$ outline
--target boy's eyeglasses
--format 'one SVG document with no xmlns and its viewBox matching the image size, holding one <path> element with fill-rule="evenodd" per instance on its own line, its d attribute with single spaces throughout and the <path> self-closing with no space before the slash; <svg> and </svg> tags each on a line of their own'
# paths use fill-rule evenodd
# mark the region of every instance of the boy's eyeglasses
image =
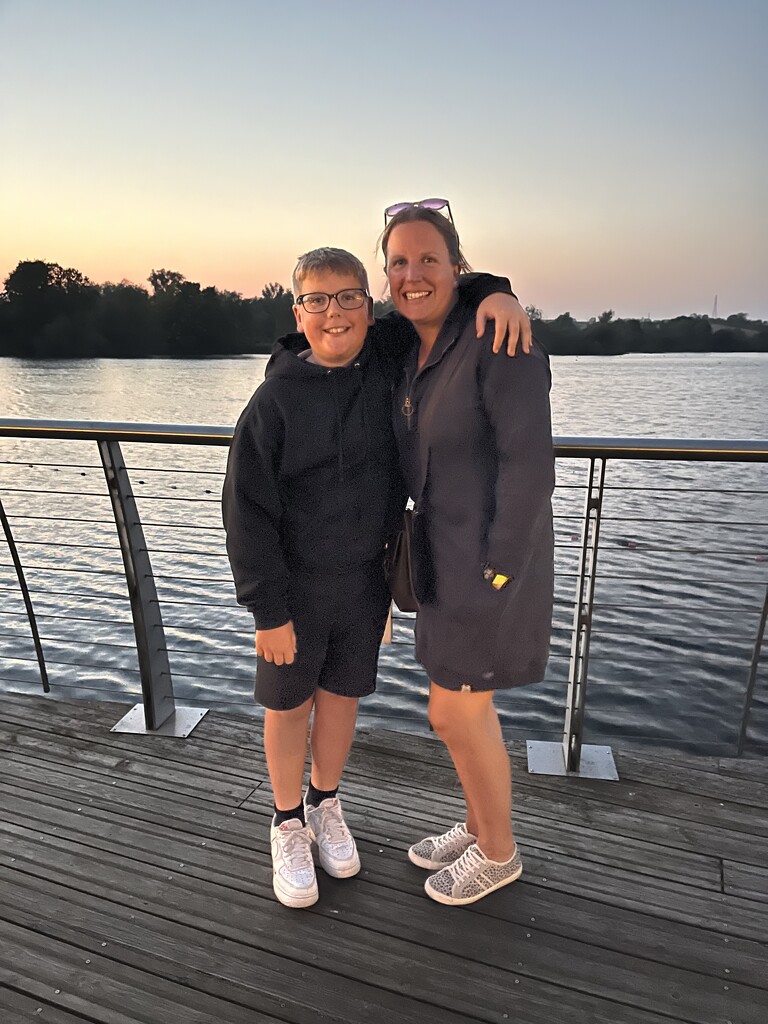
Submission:
<svg viewBox="0 0 768 1024">
<path fill-rule="evenodd" d="M 368 298 L 368 293 L 362 288 L 346 289 L 333 294 L 321 292 L 313 292 L 300 295 L 296 298 L 296 304 L 301 305 L 308 313 L 323 313 L 329 308 L 331 300 L 335 299 L 340 308 L 346 310 L 353 310 L 362 307 Z"/>
<path fill-rule="evenodd" d="M 438 211 L 446 209 L 449 220 L 455 226 L 450 207 L 450 203 L 447 199 L 439 198 L 428 198 L 420 201 L 412 202 L 402 202 L 394 204 L 386 208 L 384 212 L 385 222 L 386 227 L 387 221 L 408 208 L 422 208 L 430 210 Z"/>
</svg>

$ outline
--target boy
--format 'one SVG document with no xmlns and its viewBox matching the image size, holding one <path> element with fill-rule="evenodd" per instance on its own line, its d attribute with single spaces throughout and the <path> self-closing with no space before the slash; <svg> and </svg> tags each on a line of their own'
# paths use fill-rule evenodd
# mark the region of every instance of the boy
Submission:
<svg viewBox="0 0 768 1024">
<path fill-rule="evenodd" d="M 398 530 L 405 499 L 391 427 L 391 391 L 395 373 L 414 337 L 408 324 L 397 316 L 374 324 L 366 270 L 358 259 L 344 250 L 323 247 L 302 255 L 293 273 L 294 310 L 299 333 L 276 343 L 264 380 L 240 417 L 234 434 L 223 492 L 223 515 L 237 598 L 255 617 L 257 664 L 255 697 L 265 707 L 264 748 L 275 801 L 271 837 L 274 891 L 279 901 L 289 907 L 309 907 L 319 898 L 311 845 L 316 843 L 320 865 L 332 877 L 351 877 L 361 869 L 356 845 L 344 819 L 337 790 L 353 736 L 359 699 L 375 690 L 378 652 L 390 603 L 382 566 L 385 541 Z M 484 277 L 461 284 L 471 301 L 509 286 L 501 279 Z M 302 800 L 308 722 L 312 712 L 310 784 Z"/>
</svg>

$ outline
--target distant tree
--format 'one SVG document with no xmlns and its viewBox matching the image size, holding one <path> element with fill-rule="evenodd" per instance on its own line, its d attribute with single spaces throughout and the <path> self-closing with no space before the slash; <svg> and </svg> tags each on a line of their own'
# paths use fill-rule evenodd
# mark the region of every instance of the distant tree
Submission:
<svg viewBox="0 0 768 1024">
<path fill-rule="evenodd" d="M 50 282 L 50 274 L 52 265 L 40 260 L 34 261 L 21 261 L 5 280 L 4 285 L 4 292 L 8 301 L 13 304 L 19 304 L 34 300 L 42 300 Z"/>
<path fill-rule="evenodd" d="M 98 287 L 79 271 L 73 268 L 62 268 L 59 264 L 49 264 L 50 270 L 50 283 L 53 287 L 70 295 L 80 295 L 87 293 L 91 299 L 95 297 Z"/>
<path fill-rule="evenodd" d="M 620 352 L 619 334 L 616 323 L 612 323 L 605 313 L 599 317 L 591 319 L 585 329 L 579 343 L 582 350 L 591 354 L 608 355 L 614 355 Z"/>
<path fill-rule="evenodd" d="M 286 299 L 290 299 L 291 304 L 293 304 L 293 297 L 291 292 L 287 290 L 280 284 L 275 281 L 264 286 L 261 293 L 261 298 L 268 301 L 278 301 Z"/>
<path fill-rule="evenodd" d="M 712 328 L 709 320 L 695 319 L 686 316 L 682 316 L 665 321 L 657 322 L 655 326 L 655 333 L 659 351 L 698 352 L 712 351 Z"/>
<path fill-rule="evenodd" d="M 63 268 L 59 264 L 37 261 L 21 261 L 4 282 L 5 305 L 3 318 L 8 348 L 17 354 L 41 358 L 59 357 L 78 344 L 78 339 L 91 350 L 95 343 L 90 314 L 99 297 L 99 289 L 83 274 L 72 268 Z"/>
<path fill-rule="evenodd" d="M 542 320 L 536 324 L 536 338 L 542 342 L 551 354 L 569 354 L 583 350 L 584 342 L 584 335 L 569 311 L 548 322 Z"/>
<path fill-rule="evenodd" d="M 742 312 L 732 314 L 727 317 L 725 322 L 730 326 L 735 327 L 747 328 L 750 324 L 748 314 Z"/>
<path fill-rule="evenodd" d="M 257 333 L 254 341 L 259 349 L 270 348 L 277 338 L 296 329 L 295 318 L 293 312 L 293 293 L 274 281 L 263 287 L 260 297 L 251 301 L 252 312 Z"/>
<path fill-rule="evenodd" d="M 541 309 L 533 305 L 529 305 L 525 307 L 525 311 L 531 321 L 537 321 L 542 320 L 543 314 Z"/>
<path fill-rule="evenodd" d="M 578 328 L 576 322 L 568 311 L 561 314 L 552 321 L 553 326 L 557 326 L 561 329 L 566 330 L 570 330 Z"/>
<path fill-rule="evenodd" d="M 598 318 L 598 323 L 605 324 L 609 323 L 613 320 L 614 316 L 614 309 L 608 309 L 601 313 Z"/>
<path fill-rule="evenodd" d="M 96 286 L 80 272 L 72 268 L 63 268 L 59 264 L 40 261 L 21 261 L 5 280 L 4 287 L 6 298 L 12 304 L 28 306 L 34 304 L 38 306 L 55 296 L 66 296 L 78 298 L 83 296 L 94 297 L 98 290 Z"/>
<path fill-rule="evenodd" d="M 255 343 L 250 300 L 243 300 L 239 293 L 219 291 L 214 287 L 201 288 L 199 283 L 187 280 L 175 271 L 154 271 L 149 279 L 154 291 L 151 302 L 158 329 L 158 352 L 175 357 L 191 357 L 223 355 L 257 350 L 259 346 Z"/>
<path fill-rule="evenodd" d="M 96 323 L 99 333 L 104 338 L 102 355 L 121 357 L 135 357 L 156 354 L 159 347 L 159 327 L 150 295 L 145 288 L 124 280 L 118 284 L 106 283 L 101 287 L 101 298 L 96 313 Z"/>
<path fill-rule="evenodd" d="M 153 269 L 148 277 L 148 281 L 152 288 L 155 295 L 177 292 L 186 279 L 183 275 L 178 272 L 164 269 L 158 270 Z"/>
<path fill-rule="evenodd" d="M 621 319 L 613 321 L 611 325 L 617 336 L 615 345 L 616 351 L 623 352 L 643 351 L 645 342 L 645 323 L 635 318 L 625 320 Z"/>
</svg>

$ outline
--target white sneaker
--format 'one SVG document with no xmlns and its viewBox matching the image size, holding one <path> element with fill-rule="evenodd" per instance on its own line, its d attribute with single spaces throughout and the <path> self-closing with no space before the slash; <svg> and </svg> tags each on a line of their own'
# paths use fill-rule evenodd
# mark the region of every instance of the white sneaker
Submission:
<svg viewBox="0 0 768 1024">
<path fill-rule="evenodd" d="M 438 870 L 448 865 L 459 858 L 467 848 L 477 841 L 477 837 L 468 832 L 465 823 L 461 822 L 442 835 L 427 837 L 411 846 L 408 852 L 408 856 L 412 863 L 425 869 Z"/>
<path fill-rule="evenodd" d="M 431 898 L 441 903 L 451 905 L 465 905 L 476 901 L 503 886 L 515 881 L 522 874 L 522 864 L 516 847 L 512 858 L 505 862 L 495 862 L 486 857 L 476 844 L 472 844 L 459 859 L 437 873 L 428 877 L 425 883 L 425 890 Z"/>
<path fill-rule="evenodd" d="M 297 818 L 290 819 L 277 826 L 273 816 L 271 828 L 271 847 L 273 866 L 273 889 L 278 900 L 285 906 L 299 908 L 311 906 L 318 900 L 318 890 L 312 853 L 312 835 L 310 829 Z"/>
<path fill-rule="evenodd" d="M 317 808 L 305 804 L 305 816 L 316 842 L 321 867 L 331 876 L 339 878 L 352 877 L 360 871 L 361 864 L 355 842 L 344 819 L 339 798 L 335 797 L 323 800 Z"/>
</svg>

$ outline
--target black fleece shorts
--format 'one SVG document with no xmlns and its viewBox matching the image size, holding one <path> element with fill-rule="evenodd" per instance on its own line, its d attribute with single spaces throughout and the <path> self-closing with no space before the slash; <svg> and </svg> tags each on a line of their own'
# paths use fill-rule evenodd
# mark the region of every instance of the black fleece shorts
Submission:
<svg viewBox="0 0 768 1024">
<path fill-rule="evenodd" d="M 379 650 L 389 607 L 389 594 L 382 565 L 367 567 L 353 574 L 331 576 L 295 576 L 288 599 L 297 639 L 297 654 L 292 664 L 277 666 L 258 656 L 254 697 L 258 703 L 271 710 L 291 710 L 305 702 L 320 688 L 334 694 L 354 698 L 366 696 L 375 691 Z"/>
</svg>

